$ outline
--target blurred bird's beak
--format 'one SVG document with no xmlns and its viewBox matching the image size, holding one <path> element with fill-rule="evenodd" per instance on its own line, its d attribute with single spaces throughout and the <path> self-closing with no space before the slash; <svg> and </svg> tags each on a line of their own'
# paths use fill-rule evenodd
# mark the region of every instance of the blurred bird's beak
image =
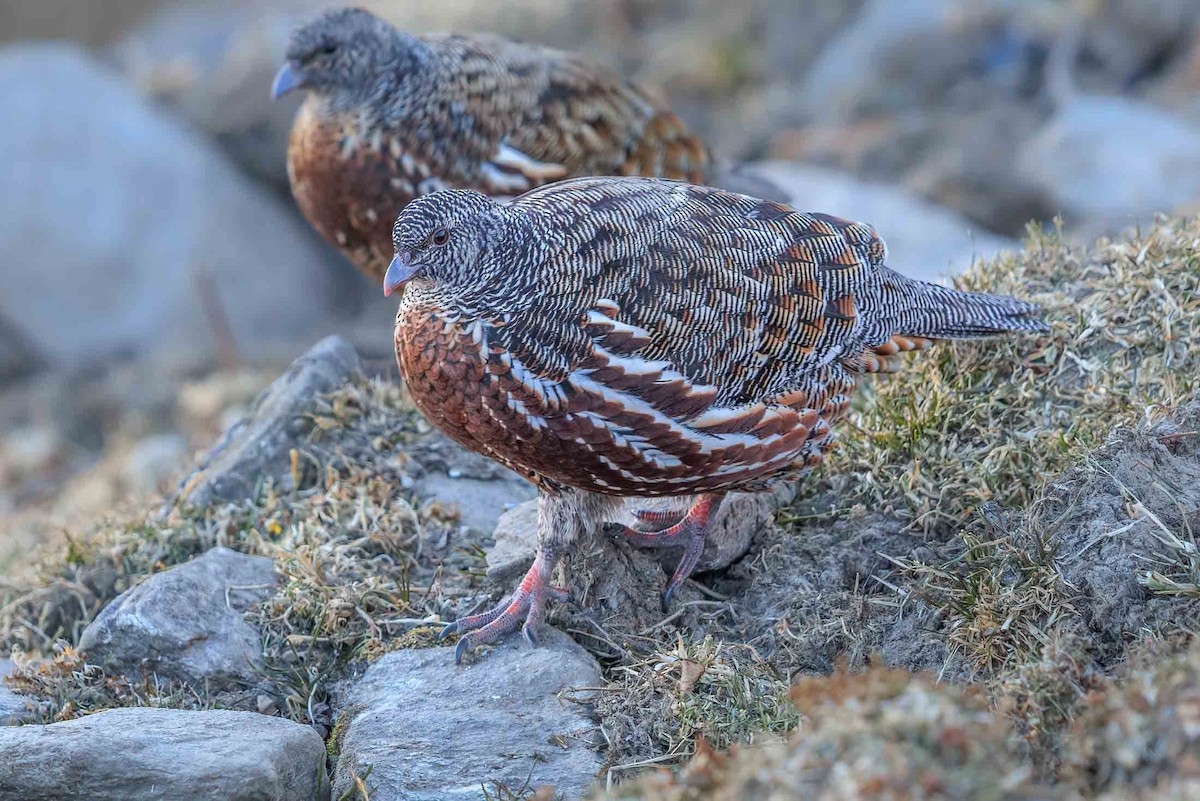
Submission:
<svg viewBox="0 0 1200 801">
<path fill-rule="evenodd" d="M 404 286 L 408 281 L 412 279 L 423 265 L 419 264 L 412 264 L 410 254 L 404 253 L 395 256 L 386 272 L 383 283 L 383 288 L 385 297 L 389 296 Z"/>
<path fill-rule="evenodd" d="M 286 62 L 279 71 L 274 80 L 271 93 L 274 100 L 294 89 L 304 87 L 306 77 L 302 71 L 291 62 Z"/>
</svg>

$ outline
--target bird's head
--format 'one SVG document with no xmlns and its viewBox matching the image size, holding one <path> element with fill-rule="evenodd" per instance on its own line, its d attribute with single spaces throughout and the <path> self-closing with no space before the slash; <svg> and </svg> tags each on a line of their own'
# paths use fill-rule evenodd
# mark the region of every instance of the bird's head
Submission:
<svg viewBox="0 0 1200 801">
<path fill-rule="evenodd" d="M 393 227 L 393 243 L 395 255 L 386 273 L 383 284 L 384 294 L 389 296 L 411 281 L 422 281 L 449 287 L 464 287 L 478 283 L 484 277 L 479 274 L 480 259 L 495 237 L 497 221 L 493 212 L 499 205 L 486 195 L 475 191 L 454 189 L 440 191 L 415 198 L 400 213 Z"/>
<path fill-rule="evenodd" d="M 353 99 L 368 99 L 376 92 L 387 91 L 391 81 L 416 67 L 421 57 L 421 46 L 418 41 L 365 10 L 354 8 L 337 8 L 324 13 L 294 31 L 286 51 L 284 64 L 276 76 L 272 89 L 272 97 L 277 98 L 295 89 L 302 88 L 329 94 L 341 93 Z"/>
</svg>

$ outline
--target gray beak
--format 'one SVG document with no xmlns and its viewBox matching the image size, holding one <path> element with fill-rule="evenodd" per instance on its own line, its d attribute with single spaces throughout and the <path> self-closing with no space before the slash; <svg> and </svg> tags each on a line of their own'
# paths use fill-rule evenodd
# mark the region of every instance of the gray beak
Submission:
<svg viewBox="0 0 1200 801">
<path fill-rule="evenodd" d="M 272 98 L 276 99 L 293 90 L 304 86 L 307 77 L 293 62 L 287 62 L 281 67 L 274 80 L 271 91 Z"/>
<path fill-rule="evenodd" d="M 424 265 L 412 263 L 410 254 L 397 254 L 391 262 L 383 280 L 383 289 L 385 297 L 393 294 L 411 280 Z"/>
</svg>

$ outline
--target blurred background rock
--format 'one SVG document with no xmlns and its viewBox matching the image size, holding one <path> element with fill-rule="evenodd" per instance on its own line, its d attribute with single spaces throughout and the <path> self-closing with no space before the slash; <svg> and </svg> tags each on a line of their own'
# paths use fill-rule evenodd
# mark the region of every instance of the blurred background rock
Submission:
<svg viewBox="0 0 1200 801">
<path fill-rule="evenodd" d="M 26 546 L 52 535 L 72 516 L 91 516 L 167 485 L 195 450 L 210 442 L 284 364 L 325 333 L 339 331 L 387 370 L 393 305 L 314 236 L 292 207 L 283 164 L 287 134 L 299 97 L 272 104 L 267 92 L 291 26 L 323 4 L 313 0 L 9 0 L 0 6 L 0 92 L 7 122 L 0 130 L 0 521 L 0 570 Z M 797 205 L 872 221 L 890 241 L 894 267 L 913 274 L 941 275 L 1012 244 L 1028 222 L 1062 216 L 1068 236 L 1090 238 L 1145 223 L 1154 213 L 1200 210 L 1200 4 L 1193 0 L 663 0 L 444 0 L 438 3 L 380 0 L 361 3 L 410 30 L 485 30 L 583 52 L 658 91 L 726 159 L 761 162 L 755 169 L 785 187 Z"/>
</svg>

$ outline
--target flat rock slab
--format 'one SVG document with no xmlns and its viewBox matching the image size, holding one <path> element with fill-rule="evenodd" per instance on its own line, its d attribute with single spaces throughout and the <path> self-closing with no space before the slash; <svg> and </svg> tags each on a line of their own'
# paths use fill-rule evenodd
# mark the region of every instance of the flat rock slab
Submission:
<svg viewBox="0 0 1200 801">
<path fill-rule="evenodd" d="M 342 738 L 334 782 L 334 798 L 351 788 L 355 776 L 365 779 L 372 801 L 477 801 L 498 782 L 514 790 L 523 786 L 551 785 L 568 800 L 582 797 L 602 765 L 595 747 L 599 729 L 583 707 L 559 697 L 566 689 L 581 688 L 572 697 L 587 696 L 581 689 L 602 686 L 599 666 L 587 652 L 562 633 L 546 627 L 539 648 L 530 647 L 518 636 L 456 668 L 451 647 L 396 651 L 379 658 L 360 679 L 345 686 L 338 698 L 340 714 L 353 716 Z"/>
<path fill-rule="evenodd" d="M 412 460 L 420 465 L 420 475 L 413 488 L 421 497 L 435 497 L 459 510 L 461 523 L 485 535 L 491 534 L 501 514 L 516 503 L 536 497 L 536 491 L 532 484 L 487 457 L 466 450 L 438 433 L 408 447 L 408 454 Z"/>
<path fill-rule="evenodd" d="M 495 543 L 486 553 L 486 570 L 488 578 L 497 581 L 512 579 L 525 573 L 532 564 L 536 547 L 537 527 L 537 500 L 530 500 L 518 504 L 504 512 L 499 518 L 493 531 Z"/>
<path fill-rule="evenodd" d="M 696 573 L 724 569 L 743 556 L 749 549 L 755 536 L 768 524 L 776 511 L 794 500 L 797 484 L 787 481 L 768 493 L 730 493 L 712 520 Z M 519 504 L 504 513 L 495 526 L 494 534 L 495 544 L 486 554 L 487 575 L 489 579 L 504 581 L 523 574 L 532 564 L 536 548 L 537 501 L 533 500 Z M 694 497 L 674 498 L 627 498 L 621 512 L 612 522 L 633 526 L 636 522 L 633 511 L 639 509 L 672 509 L 685 510 L 696 501 Z M 663 548 L 656 555 L 668 571 L 673 571 L 682 554 L 682 548 Z"/>
<path fill-rule="evenodd" d="M 252 713 L 220 710 L 195 711 L 124 707 L 65 722 L 0 729 L 0 801 L 35 799 L 42 801 L 295 801 L 327 801 L 329 796 L 325 768 L 325 744 L 312 728 L 286 720 Z"/>
<path fill-rule="evenodd" d="M 243 618 L 247 608 L 274 592 L 276 577 L 272 560 L 218 547 L 195 559 L 152 576 L 111 601 L 83 632 L 78 647 L 93 661 L 128 674 L 138 675 L 145 671 L 191 683 L 212 682 L 256 683 L 262 648 L 260 633 Z"/>
<path fill-rule="evenodd" d="M 443 473 L 430 473 L 417 482 L 416 490 L 420 495 L 434 497 L 453 504 L 458 509 L 462 524 L 486 535 L 493 532 L 500 516 L 516 502 L 527 500 L 537 493 L 532 485 L 516 476 L 494 479 L 481 479 L 469 477 L 452 477 Z"/>
</svg>

